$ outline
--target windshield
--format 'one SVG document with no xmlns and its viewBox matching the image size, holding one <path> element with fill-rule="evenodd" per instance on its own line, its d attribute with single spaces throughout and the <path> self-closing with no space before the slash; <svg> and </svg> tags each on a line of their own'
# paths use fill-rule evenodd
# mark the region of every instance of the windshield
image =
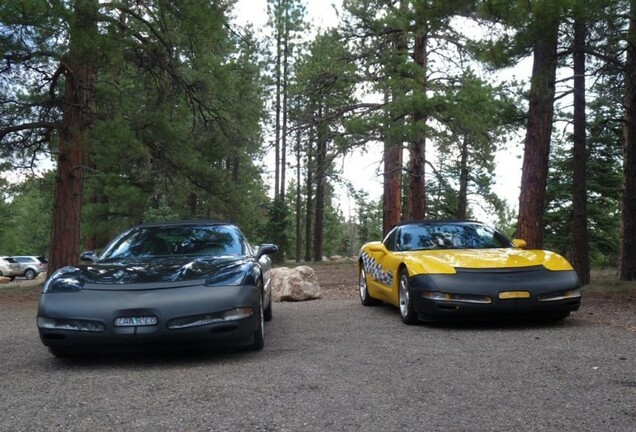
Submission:
<svg viewBox="0 0 636 432">
<path fill-rule="evenodd" d="M 477 223 L 437 223 L 433 224 L 420 224 L 406 225 L 399 228 L 397 243 L 397 249 L 402 251 L 432 249 L 469 249 L 492 248 L 504 248 L 513 247 L 510 241 L 501 234 L 488 226 Z"/>
<path fill-rule="evenodd" d="M 161 226 L 139 227 L 129 231 L 109 245 L 99 259 L 103 260 L 174 256 L 233 256 L 245 254 L 244 245 L 237 229 L 231 226 L 217 225 L 185 225 L 181 226 Z"/>
</svg>

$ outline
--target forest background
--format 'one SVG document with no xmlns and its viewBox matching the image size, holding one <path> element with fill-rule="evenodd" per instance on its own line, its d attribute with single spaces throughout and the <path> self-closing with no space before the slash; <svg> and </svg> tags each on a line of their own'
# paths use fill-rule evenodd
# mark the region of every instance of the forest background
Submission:
<svg viewBox="0 0 636 432">
<path fill-rule="evenodd" d="M 636 0 L 455 0 L 343 0 L 334 28 L 315 28 L 302 0 L 267 0 L 267 24 L 261 29 L 238 20 L 235 0 L 112 0 L 4 0 L 0 6 L 0 159 L 1 163 L 0 254 L 49 254 L 52 270 L 78 261 L 80 249 L 99 249 L 121 229 L 143 221 L 210 218 L 236 221 L 254 242 L 273 241 L 281 247 L 280 259 L 318 261 L 331 254 L 355 255 L 362 242 L 379 239 L 388 228 L 401 220 L 490 216 L 493 223 L 509 235 L 526 239 L 530 248 L 550 248 L 570 258 L 584 284 L 589 280 L 590 266 L 618 266 L 621 280 L 636 279 L 636 177 L 634 173 L 636 136 Z M 384 190 L 378 200 L 342 177 L 342 170 L 352 152 L 381 154 L 378 172 Z M 523 148 L 519 202 L 512 205 L 495 192 L 495 157 L 513 150 L 521 140 Z M 531 58 L 532 71 L 528 81 L 504 80 L 498 73 Z M 351 210 L 341 208 L 336 190 L 344 188 L 355 203 Z M 274 162 L 263 162 L 269 152 Z"/>
</svg>

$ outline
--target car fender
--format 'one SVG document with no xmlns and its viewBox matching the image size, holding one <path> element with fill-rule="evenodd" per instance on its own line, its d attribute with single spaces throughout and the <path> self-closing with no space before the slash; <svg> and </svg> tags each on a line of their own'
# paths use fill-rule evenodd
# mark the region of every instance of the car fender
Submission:
<svg viewBox="0 0 636 432">
<path fill-rule="evenodd" d="M 433 257 L 428 257 L 405 255 L 403 261 L 404 264 L 408 271 L 410 277 L 419 274 L 455 274 L 456 272 L 455 268 L 450 264 L 440 259 Z"/>
<path fill-rule="evenodd" d="M 543 262 L 543 266 L 549 270 L 554 271 L 569 271 L 573 270 L 572 265 L 562 256 L 556 253 L 547 251 L 537 250 L 536 253 L 544 255 Z"/>
</svg>

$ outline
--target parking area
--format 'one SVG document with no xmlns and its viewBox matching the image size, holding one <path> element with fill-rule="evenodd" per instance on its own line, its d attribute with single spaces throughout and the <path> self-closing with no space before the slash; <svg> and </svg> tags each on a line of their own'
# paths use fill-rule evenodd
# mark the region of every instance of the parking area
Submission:
<svg viewBox="0 0 636 432">
<path fill-rule="evenodd" d="M 336 430 L 359 431 L 421 430 L 472 431 L 631 431 L 636 421 L 636 337 L 635 331 L 590 320 L 585 307 L 563 323 L 542 323 L 438 326 L 433 325 L 403 326 L 395 309 L 385 306 L 365 308 L 354 298 L 329 298 L 310 302 L 274 304 L 274 320 L 266 326 L 266 346 L 262 352 L 222 351 L 202 354 L 144 355 L 56 359 L 40 343 L 35 325 L 35 293 L 27 293 L 25 302 L 16 301 L 19 295 L 0 297 L 0 431 L 185 431 L 329 431 Z"/>
</svg>

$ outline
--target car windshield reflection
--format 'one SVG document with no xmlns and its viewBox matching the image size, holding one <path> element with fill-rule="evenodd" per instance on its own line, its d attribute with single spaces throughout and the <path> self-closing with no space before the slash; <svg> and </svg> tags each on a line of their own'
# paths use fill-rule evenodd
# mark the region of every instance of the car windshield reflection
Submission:
<svg viewBox="0 0 636 432">
<path fill-rule="evenodd" d="M 178 256 L 236 256 L 245 254 L 244 245 L 236 231 L 229 226 L 188 226 L 168 227 L 154 226 L 152 227 L 139 227 L 128 232 L 108 246 L 100 258 L 100 261 L 113 260 Z"/>
<path fill-rule="evenodd" d="M 399 250 L 406 251 L 443 249 L 475 249 L 506 248 L 513 247 L 510 241 L 493 229 L 485 225 L 474 223 L 452 223 L 444 224 L 436 223 L 434 224 L 416 224 L 403 226 L 399 232 L 397 241 Z"/>
</svg>

